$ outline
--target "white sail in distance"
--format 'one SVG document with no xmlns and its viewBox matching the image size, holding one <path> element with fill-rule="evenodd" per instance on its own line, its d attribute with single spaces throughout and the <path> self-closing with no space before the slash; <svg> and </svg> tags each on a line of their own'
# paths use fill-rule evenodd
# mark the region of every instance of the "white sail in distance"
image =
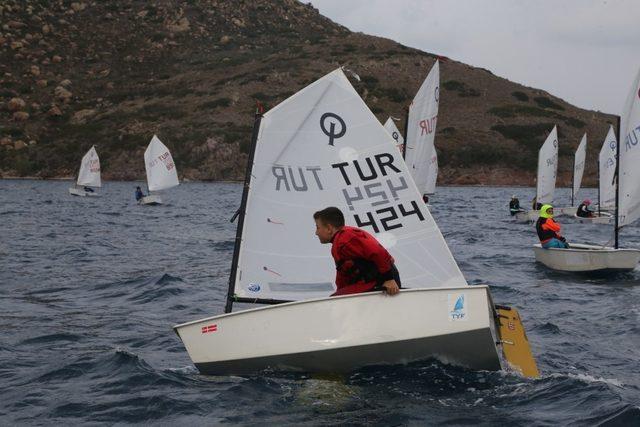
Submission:
<svg viewBox="0 0 640 427">
<path fill-rule="evenodd" d="M 406 144 L 405 160 L 420 192 L 424 194 L 432 193 L 435 188 L 435 181 L 432 188 L 429 192 L 429 179 L 433 176 L 430 170 L 433 165 L 433 157 L 435 152 L 434 141 L 438 116 L 439 94 L 439 63 L 437 60 L 418 91 L 409 108 Z"/>
<path fill-rule="evenodd" d="M 425 188 L 425 194 L 434 194 L 435 192 L 436 185 L 438 174 L 438 162 L 437 153 L 435 147 L 434 147 L 432 156 L 430 160 L 429 173 L 427 181 Z"/>
<path fill-rule="evenodd" d="M 611 208 L 615 207 L 615 174 L 616 162 L 617 140 L 613 126 L 611 125 L 601 148 L 599 155 L 599 204 L 601 208 Z"/>
<path fill-rule="evenodd" d="M 179 184 L 176 167 L 170 152 L 168 148 L 162 143 L 156 135 L 154 135 L 144 154 L 146 172 L 149 191 L 158 191 L 174 187 Z"/>
<path fill-rule="evenodd" d="M 587 138 L 586 132 L 582 138 L 580 143 L 576 150 L 574 160 L 573 183 L 573 200 L 577 200 L 577 196 L 580 189 L 584 171 L 586 158 Z"/>
<path fill-rule="evenodd" d="M 101 187 L 101 176 L 100 161 L 94 146 L 92 146 L 90 150 L 83 156 L 77 180 L 77 185 L 81 186 L 96 187 Z"/>
<path fill-rule="evenodd" d="M 640 69 L 629 92 L 621 118 L 620 137 L 619 168 L 619 227 L 628 225 L 640 217 L 640 101 Z"/>
<path fill-rule="evenodd" d="M 537 203 L 548 204 L 553 203 L 554 194 L 557 171 L 558 155 L 558 147 L 557 128 L 556 125 L 550 133 L 539 151 L 538 162 L 537 187 Z"/>
<path fill-rule="evenodd" d="M 384 127 L 394 140 L 398 149 L 402 152 L 404 143 L 404 138 L 401 133 L 398 129 L 393 119 L 390 116 L 385 123 Z"/>
<path fill-rule="evenodd" d="M 235 292 L 239 297 L 296 300 L 328 296 L 335 291 L 335 265 L 330 253 L 330 246 L 321 244 L 315 234 L 314 212 L 334 205 L 344 212 L 347 225 L 360 227 L 374 234 L 393 256 L 400 273 L 403 287 L 435 287 L 467 285 L 436 224 L 425 205 L 392 138 L 359 96 L 342 71 L 338 69 L 311 84 L 269 111 L 262 118 L 257 138 L 236 273 Z"/>
</svg>

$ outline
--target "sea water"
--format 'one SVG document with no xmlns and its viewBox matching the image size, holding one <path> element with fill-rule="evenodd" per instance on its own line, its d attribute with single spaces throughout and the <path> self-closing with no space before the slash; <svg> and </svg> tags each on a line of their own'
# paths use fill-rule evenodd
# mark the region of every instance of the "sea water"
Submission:
<svg viewBox="0 0 640 427">
<path fill-rule="evenodd" d="M 0 424 L 101 424 L 156 423 L 165 425 L 266 424 L 440 424 L 591 425 L 609 421 L 613 425 L 640 425 L 640 271 L 607 278 L 555 273 L 535 263 L 531 245 L 537 242 L 533 225 L 515 223 L 507 212 L 510 195 L 517 194 L 524 206 L 534 196 L 533 188 L 443 187 L 431 199 L 431 210 L 470 285 L 489 284 L 495 302 L 518 307 L 542 376 L 538 379 L 526 379 L 510 373 L 473 371 L 432 361 L 403 366 L 364 369 L 347 376 L 330 378 L 307 375 L 201 376 L 193 366 L 179 338 L 171 331 L 174 324 L 222 313 L 235 238 L 235 225 L 228 221 L 240 204 L 242 185 L 227 183 L 186 183 L 165 193 L 163 206 L 138 206 L 134 199 L 135 182 L 105 182 L 99 198 L 79 198 L 68 195 L 69 181 L 0 181 Z M 605 244 L 612 236 L 612 227 L 584 224 L 560 217 L 567 240 Z M 640 248 L 640 229 L 635 224 L 621 231 L 621 246 Z M 568 206 L 570 190 L 557 189 L 555 198 Z M 580 197 L 598 198 L 594 189 L 586 189 Z M 316 231 L 310 218 L 309 234 Z"/>
</svg>

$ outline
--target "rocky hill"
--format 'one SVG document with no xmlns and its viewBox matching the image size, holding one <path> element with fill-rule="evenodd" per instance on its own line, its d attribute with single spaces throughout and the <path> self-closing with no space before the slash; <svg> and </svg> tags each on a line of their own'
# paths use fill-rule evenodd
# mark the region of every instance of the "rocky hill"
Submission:
<svg viewBox="0 0 640 427">
<path fill-rule="evenodd" d="M 406 47 L 393 41 L 352 32 L 322 16 L 311 6 L 292 0 L 153 0 L 68 1 L 64 0 L 4 0 L 0 5 L 0 176 L 72 177 L 84 152 L 93 144 L 97 146 L 105 179 L 131 179 L 144 177 L 142 154 L 153 133 L 172 149 L 182 179 L 242 179 L 251 132 L 252 114 L 257 100 L 270 107 L 342 64 L 362 77 L 352 83 L 382 123 L 389 115 L 400 117 L 438 56 Z M 586 183 L 595 184 L 597 152 L 614 116 L 579 109 L 541 90 L 526 87 L 495 76 L 491 72 L 441 57 L 441 100 L 436 141 L 440 166 L 440 183 L 533 185 L 538 149 L 554 124 L 558 124 L 560 140 L 559 185 L 570 182 L 573 153 L 584 131 L 590 137 Z"/>
</svg>

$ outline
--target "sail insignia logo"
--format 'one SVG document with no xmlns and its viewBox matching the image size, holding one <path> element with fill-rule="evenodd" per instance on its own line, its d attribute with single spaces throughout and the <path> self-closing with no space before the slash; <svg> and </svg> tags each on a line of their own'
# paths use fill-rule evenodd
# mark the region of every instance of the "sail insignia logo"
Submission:
<svg viewBox="0 0 640 427">
<path fill-rule="evenodd" d="M 320 119 L 320 127 L 323 133 L 329 137 L 329 145 L 334 146 L 334 140 L 343 137 L 346 133 L 347 127 L 344 120 L 339 116 L 335 113 L 327 112 L 322 115 Z"/>
<path fill-rule="evenodd" d="M 466 321 L 468 318 L 467 310 L 465 302 L 466 296 L 463 292 L 459 294 L 448 294 L 448 315 L 449 321 Z"/>
<path fill-rule="evenodd" d="M 251 283 L 248 287 L 247 289 L 251 292 L 259 292 L 261 288 L 259 284 L 255 283 Z"/>
</svg>

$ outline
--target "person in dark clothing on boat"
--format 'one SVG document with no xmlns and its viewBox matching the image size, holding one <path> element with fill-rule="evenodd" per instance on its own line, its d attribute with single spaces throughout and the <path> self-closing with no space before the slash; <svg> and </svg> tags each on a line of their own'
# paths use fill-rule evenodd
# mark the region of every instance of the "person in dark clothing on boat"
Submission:
<svg viewBox="0 0 640 427">
<path fill-rule="evenodd" d="M 590 218 L 594 216 L 594 212 L 589 209 L 589 204 L 590 206 L 591 202 L 588 198 L 587 200 L 585 200 L 578 206 L 576 214 L 579 217 L 586 218 Z"/>
<path fill-rule="evenodd" d="M 85 192 L 94 193 L 94 192 L 93 188 L 86 186 L 83 187 L 83 188 Z"/>
<path fill-rule="evenodd" d="M 536 230 L 541 243 L 542 247 L 546 249 L 553 248 L 570 248 L 564 237 L 560 235 L 561 226 L 553 220 L 553 206 L 546 204 L 541 207 L 540 212 L 540 216 L 537 221 L 536 226 Z"/>
<path fill-rule="evenodd" d="M 427 204 L 429 203 L 429 198 L 427 194 L 423 194 L 422 198 L 424 203 Z"/>
<path fill-rule="evenodd" d="M 337 290 L 332 296 L 351 294 L 381 290 L 390 295 L 396 295 L 401 287 L 399 273 L 389 252 L 367 231 L 354 227 L 346 226 L 343 213 L 337 207 L 328 207 L 313 214 L 316 225 L 316 234 L 322 244 L 332 243 L 331 253 L 334 259 L 336 267 L 336 282 Z"/>
<path fill-rule="evenodd" d="M 538 203 L 536 198 L 535 196 L 532 200 L 532 210 L 540 210 L 542 207 L 543 206 L 542 203 Z"/>
<path fill-rule="evenodd" d="M 136 189 L 135 195 L 136 201 L 140 201 L 143 197 L 145 197 L 144 193 L 142 191 L 140 186 L 137 186 Z"/>
<path fill-rule="evenodd" d="M 509 206 L 511 216 L 513 216 L 520 212 L 524 212 L 524 209 L 521 208 L 520 205 L 519 199 L 514 195 L 512 195 L 512 197 L 510 201 Z"/>
</svg>

